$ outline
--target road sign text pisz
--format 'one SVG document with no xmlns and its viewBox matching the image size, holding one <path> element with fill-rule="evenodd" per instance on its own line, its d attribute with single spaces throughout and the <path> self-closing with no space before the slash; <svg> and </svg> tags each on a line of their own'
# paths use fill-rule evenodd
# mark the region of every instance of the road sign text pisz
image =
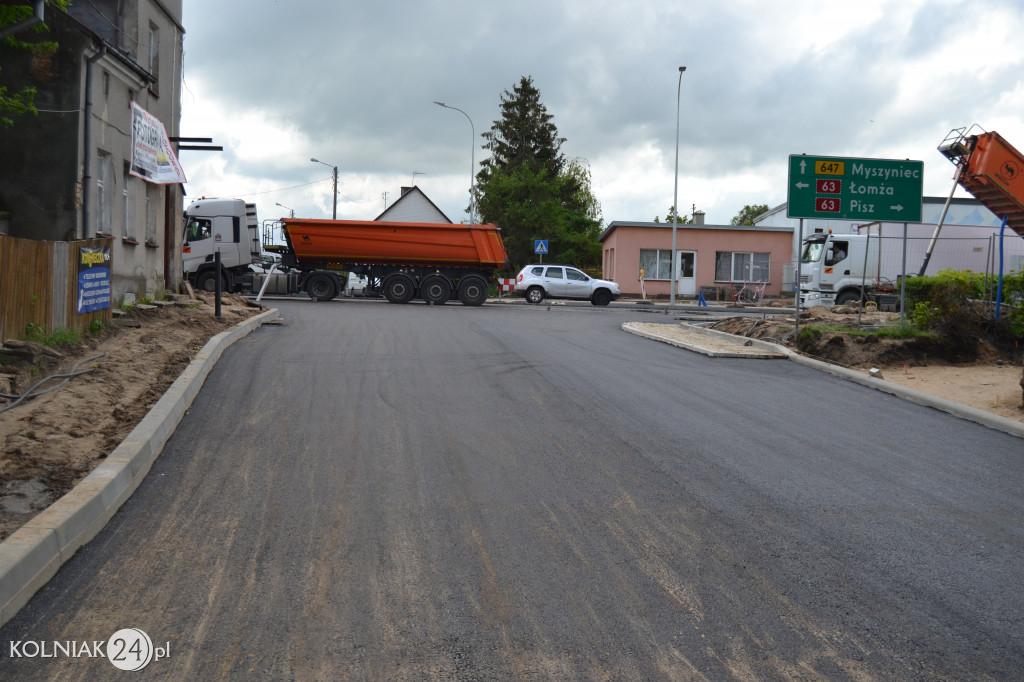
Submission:
<svg viewBox="0 0 1024 682">
<path fill-rule="evenodd" d="M 856 220 L 868 222 L 922 222 L 923 161 L 790 155 L 789 162 L 787 217 L 794 218 Z"/>
</svg>

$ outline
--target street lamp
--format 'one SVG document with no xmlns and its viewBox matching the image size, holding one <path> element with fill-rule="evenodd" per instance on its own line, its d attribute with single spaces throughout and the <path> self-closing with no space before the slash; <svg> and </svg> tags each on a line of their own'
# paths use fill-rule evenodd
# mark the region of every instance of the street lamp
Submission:
<svg viewBox="0 0 1024 682">
<path fill-rule="evenodd" d="M 463 114 L 471 124 L 471 161 L 470 184 L 470 224 L 475 224 L 475 201 L 474 184 L 475 178 L 474 174 L 475 166 L 475 127 L 471 119 L 468 114 L 460 109 L 448 105 L 442 102 L 434 101 L 435 104 L 444 108 L 455 110 Z"/>
<path fill-rule="evenodd" d="M 286 209 L 290 211 L 290 217 L 294 219 L 295 212 L 294 214 L 294 209 L 292 209 L 280 203 L 275 202 L 275 205 Z"/>
<path fill-rule="evenodd" d="M 677 236 L 678 218 L 678 170 L 679 148 L 679 128 L 681 84 L 682 75 L 686 68 L 685 66 L 679 66 L 679 80 L 677 88 L 677 110 L 676 133 L 675 170 L 673 209 L 673 217 L 671 263 L 672 274 L 670 296 L 670 307 L 674 307 L 677 284 L 678 267 L 676 261 Z"/>
<path fill-rule="evenodd" d="M 319 163 L 333 169 L 334 196 L 333 219 L 337 220 L 337 208 L 338 186 L 338 167 L 321 161 L 315 158 L 311 158 L 310 160 L 315 163 Z"/>
</svg>

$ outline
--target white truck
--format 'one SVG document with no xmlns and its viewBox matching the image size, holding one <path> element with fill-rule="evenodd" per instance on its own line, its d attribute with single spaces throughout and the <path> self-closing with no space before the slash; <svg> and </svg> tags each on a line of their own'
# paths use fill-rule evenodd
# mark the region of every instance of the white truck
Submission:
<svg viewBox="0 0 1024 682">
<path fill-rule="evenodd" d="M 198 290 L 213 292 L 216 286 L 215 252 L 221 253 L 222 291 L 227 291 L 257 292 L 267 277 L 271 258 L 263 253 L 255 205 L 236 199 L 205 199 L 194 200 L 185 211 L 182 261 L 184 274 L 192 286 Z M 296 290 L 295 274 L 275 273 L 267 293 L 290 293 Z M 265 266 L 261 273 L 260 266 Z"/>
<path fill-rule="evenodd" d="M 856 303 L 862 299 L 862 286 L 865 300 L 874 300 L 883 309 L 899 304 L 895 289 L 889 278 L 879 278 L 881 259 L 880 249 L 882 241 L 876 236 L 854 234 L 836 235 L 830 231 L 811 235 L 804 239 L 801 256 L 800 301 L 802 307 L 827 306 Z"/>
</svg>

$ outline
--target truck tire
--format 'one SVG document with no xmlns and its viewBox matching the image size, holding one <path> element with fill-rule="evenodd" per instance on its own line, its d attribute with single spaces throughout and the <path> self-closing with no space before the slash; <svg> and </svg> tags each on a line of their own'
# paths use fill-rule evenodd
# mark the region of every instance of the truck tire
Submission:
<svg viewBox="0 0 1024 682">
<path fill-rule="evenodd" d="M 859 306 L 861 303 L 861 295 L 859 291 L 847 289 L 841 292 L 836 299 L 836 305 L 851 305 Z"/>
<path fill-rule="evenodd" d="M 211 269 L 203 272 L 196 277 L 196 289 L 203 292 L 214 293 L 216 289 L 216 271 Z M 222 277 L 222 292 L 229 292 L 229 285 L 226 277 Z"/>
<path fill-rule="evenodd" d="M 599 289 L 594 292 L 591 298 L 591 301 L 594 306 L 608 306 L 612 299 L 611 293 L 606 289 Z"/>
<path fill-rule="evenodd" d="M 435 305 L 442 305 L 450 299 L 452 287 L 450 283 L 445 277 L 438 275 L 432 275 L 423 279 L 420 286 L 421 297 L 428 303 L 432 303 Z"/>
<path fill-rule="evenodd" d="M 334 281 L 329 275 L 323 274 L 313 274 L 306 281 L 305 286 L 307 294 L 312 300 L 321 302 L 333 299 L 337 294 L 337 287 Z"/>
<path fill-rule="evenodd" d="M 407 303 L 413 298 L 415 291 L 414 283 L 411 278 L 403 274 L 394 274 L 386 279 L 383 286 L 383 292 L 386 299 L 391 303 Z"/>
<path fill-rule="evenodd" d="M 459 285 L 458 292 L 458 296 L 463 305 L 470 306 L 480 306 L 486 301 L 488 294 L 487 284 L 481 277 L 475 276 L 463 277 Z"/>
<path fill-rule="evenodd" d="M 540 304 L 543 300 L 545 296 L 544 291 L 541 287 L 535 286 L 528 289 L 525 297 L 527 301 L 532 304 Z"/>
</svg>

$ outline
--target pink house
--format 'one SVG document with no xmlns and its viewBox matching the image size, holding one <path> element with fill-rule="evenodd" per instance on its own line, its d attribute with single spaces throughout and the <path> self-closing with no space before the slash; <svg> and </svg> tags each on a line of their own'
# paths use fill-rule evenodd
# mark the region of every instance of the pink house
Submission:
<svg viewBox="0 0 1024 682">
<path fill-rule="evenodd" d="M 736 283 L 751 282 L 766 282 L 764 294 L 768 296 L 781 295 L 785 285 L 791 286 L 793 228 L 789 227 L 706 225 L 702 224 L 703 214 L 697 214 L 698 224 L 678 224 L 676 244 L 676 258 L 672 258 L 672 223 L 613 221 L 599 237 L 603 245 L 603 276 L 619 284 L 624 295 L 641 295 L 640 272 L 644 271 L 644 286 L 648 297 L 670 295 L 673 261 L 677 271 L 677 296 L 694 296 L 704 287 L 706 298 L 715 288 L 725 296 Z"/>
</svg>

